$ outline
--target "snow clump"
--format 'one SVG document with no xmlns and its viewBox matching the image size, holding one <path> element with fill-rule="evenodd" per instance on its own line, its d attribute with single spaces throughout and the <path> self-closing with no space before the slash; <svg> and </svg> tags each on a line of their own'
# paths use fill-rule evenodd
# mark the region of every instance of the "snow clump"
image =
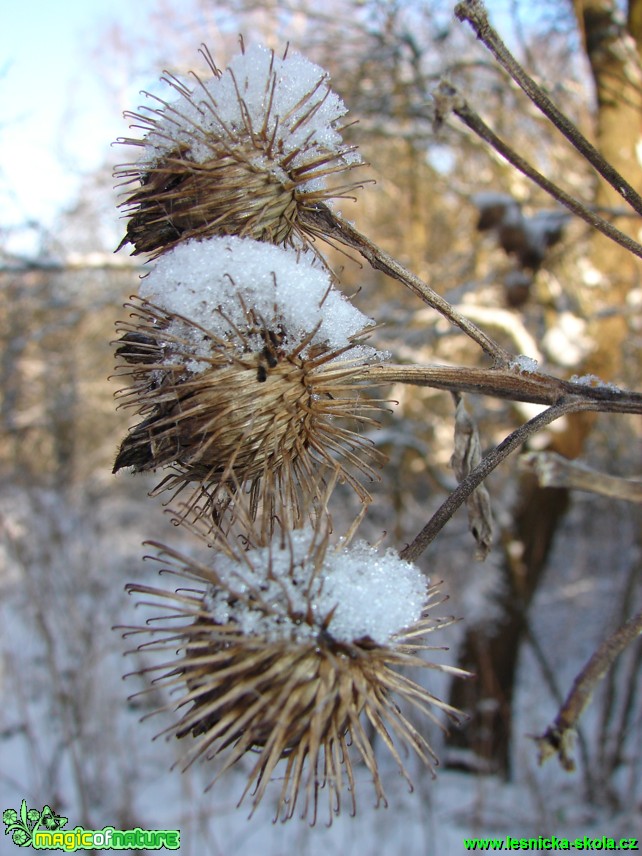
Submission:
<svg viewBox="0 0 642 856">
<path fill-rule="evenodd" d="M 380 646 L 389 644 L 393 637 L 417 622 L 427 601 L 427 580 L 417 567 L 401 558 L 391 549 L 382 553 L 362 540 L 349 547 L 328 548 L 320 566 L 314 531 L 309 527 L 291 531 L 285 541 L 249 550 L 242 565 L 238 559 L 226 556 L 216 560 L 216 572 L 222 587 L 210 587 L 205 596 L 205 605 L 214 621 L 221 624 L 236 623 L 245 634 L 265 636 L 270 642 L 281 639 L 301 641 L 314 638 L 323 630 L 337 642 L 352 643 L 367 637 Z"/>
<path fill-rule="evenodd" d="M 233 339 L 235 331 L 247 327 L 249 310 L 264 328 L 283 331 L 283 349 L 292 352 L 308 339 L 300 354 L 305 357 L 317 344 L 332 352 L 350 348 L 350 357 L 365 359 L 381 356 L 373 348 L 361 345 L 354 347 L 354 339 L 374 324 L 332 286 L 328 273 L 315 262 L 315 256 L 249 239 L 230 236 L 188 241 L 178 245 L 158 260 L 152 270 L 141 282 L 140 297 L 166 311 L 198 324 L 187 324 L 178 319 L 172 323 L 171 335 L 189 340 L 189 351 L 195 358 L 190 371 L 203 372 L 208 364 L 203 358 L 210 353 L 210 344 L 203 331 L 223 339 Z M 255 345 L 259 351 L 263 345 L 257 329 Z"/>
</svg>

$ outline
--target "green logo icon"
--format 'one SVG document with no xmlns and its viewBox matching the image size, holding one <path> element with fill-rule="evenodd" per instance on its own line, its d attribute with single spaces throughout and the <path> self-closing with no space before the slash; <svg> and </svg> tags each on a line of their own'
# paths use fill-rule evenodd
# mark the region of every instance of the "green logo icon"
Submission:
<svg viewBox="0 0 642 856">
<path fill-rule="evenodd" d="M 23 799 L 19 813 L 13 809 L 6 809 L 1 816 L 6 827 L 5 834 L 12 834 L 12 841 L 19 846 L 30 846 L 33 842 L 34 833 L 43 828 L 51 832 L 62 829 L 68 823 L 68 818 L 55 814 L 49 805 L 45 805 L 41 811 L 34 809 L 27 809 L 26 800 Z"/>
<path fill-rule="evenodd" d="M 73 830 L 64 829 L 69 819 L 56 814 L 49 805 L 45 805 L 41 811 L 27 808 L 27 801 L 23 799 L 19 812 L 13 809 L 5 809 L 1 815 L 6 828 L 4 834 L 11 834 L 14 844 L 24 847 L 29 846 L 37 850 L 63 850 L 69 852 L 80 850 L 157 850 L 164 849 L 177 850 L 180 846 L 180 830 L 153 830 L 137 828 L 126 830 L 118 830 L 111 826 L 107 826 L 100 830 L 89 830 L 77 825 Z"/>
</svg>

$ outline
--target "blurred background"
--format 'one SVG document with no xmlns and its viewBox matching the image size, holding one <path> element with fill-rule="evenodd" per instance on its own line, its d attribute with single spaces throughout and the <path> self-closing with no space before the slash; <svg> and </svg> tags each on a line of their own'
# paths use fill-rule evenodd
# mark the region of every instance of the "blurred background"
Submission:
<svg viewBox="0 0 642 856">
<path fill-rule="evenodd" d="M 153 695 L 128 700 L 142 685 L 138 678 L 120 679 L 144 663 L 112 627 L 140 620 L 123 589 L 126 581 L 155 582 L 156 569 L 142 560 L 146 538 L 189 549 L 189 536 L 173 527 L 158 498 L 147 497 L 155 478 L 110 472 L 132 414 L 116 410 L 112 339 L 145 261 L 114 250 L 125 232 L 111 175 L 115 164 L 134 160 L 137 151 L 112 141 L 134 135 L 122 113 L 147 101 L 142 91 L 171 98 L 161 72 L 207 74 L 198 47 L 205 42 L 221 68 L 238 49 L 238 34 L 282 52 L 286 44 L 326 68 L 355 121 L 344 133 L 367 160 L 357 200 L 341 200 L 341 213 L 515 353 L 528 355 L 558 377 L 592 374 L 625 387 L 639 386 L 642 293 L 639 261 L 590 232 L 454 119 L 434 127 L 431 92 L 446 77 L 501 137 L 545 174 L 639 240 L 641 226 L 501 70 L 445 0 L 187 0 L 95 0 L 58 5 L 38 1 L 5 9 L 0 34 L 0 338 L 0 538 L 0 809 L 50 805 L 74 825 L 182 829 L 182 854 L 323 853 L 329 845 L 341 854 L 462 853 L 464 836 L 642 835 L 642 643 L 630 646 L 600 686 L 581 724 L 575 750 L 576 772 L 564 773 L 555 758 L 540 768 L 531 735 L 543 733 L 595 646 L 642 605 L 640 508 L 593 494 L 540 488 L 512 457 L 487 480 L 497 529 L 491 556 L 479 563 L 463 510 L 452 519 L 420 561 L 450 597 L 442 612 L 463 619 L 433 641 L 449 649 L 433 656 L 474 670 L 476 681 L 451 687 L 442 675 L 430 688 L 470 713 L 469 726 L 448 736 L 418 721 L 435 746 L 443 766 L 436 782 L 407 759 L 417 789 L 411 793 L 379 747 L 390 807 L 375 811 L 365 771 L 361 771 L 358 816 L 312 829 L 297 820 L 274 827 L 269 798 L 249 822 L 247 807 L 234 808 L 243 788 L 243 769 L 203 794 L 212 774 L 206 766 L 169 772 L 181 746 L 151 738 L 164 726 L 160 718 L 138 721 L 160 703 Z M 642 1 L 572 0 L 488 0 L 489 16 L 521 63 L 633 186 L 642 189 Z M 399 548 L 411 540 L 457 483 L 449 464 L 453 446 L 453 402 L 449 393 L 400 386 L 386 390 L 391 412 L 373 438 L 391 459 L 377 483 L 364 534 Z M 476 347 L 398 285 L 336 251 L 331 260 L 360 309 L 382 323 L 374 342 L 402 361 L 481 365 Z M 559 421 L 529 443 L 530 449 L 550 449 L 618 476 L 640 476 L 640 418 L 602 415 Z M 468 395 L 484 449 L 491 449 L 538 408 Z M 347 521 L 357 512 L 348 493 L 342 499 Z"/>
</svg>

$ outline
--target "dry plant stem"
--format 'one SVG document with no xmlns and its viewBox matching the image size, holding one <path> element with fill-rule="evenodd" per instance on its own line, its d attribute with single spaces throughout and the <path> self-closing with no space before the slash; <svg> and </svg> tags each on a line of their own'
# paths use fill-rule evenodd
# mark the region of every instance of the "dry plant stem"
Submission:
<svg viewBox="0 0 642 856">
<path fill-rule="evenodd" d="M 553 722 L 542 736 L 535 738 L 539 748 L 541 764 L 553 754 L 557 754 L 563 767 L 568 770 L 574 769 L 574 762 L 569 753 L 570 739 L 577 722 L 590 701 L 597 685 L 605 675 L 621 652 L 642 634 L 642 612 L 640 612 L 612 634 L 602 643 L 576 678 L 569 694 Z"/>
<path fill-rule="evenodd" d="M 597 150 L 580 132 L 577 128 L 556 106 L 548 96 L 525 71 L 514 58 L 490 23 L 483 3 L 479 0 L 465 0 L 456 5 L 454 12 L 458 19 L 469 23 L 477 36 L 490 51 L 499 63 L 545 116 L 549 119 L 576 149 L 594 168 L 631 206 L 642 217 L 642 198 L 634 188 L 603 158 Z"/>
<path fill-rule="evenodd" d="M 304 208 L 301 214 L 301 219 L 313 232 L 320 233 L 358 251 L 374 269 L 379 270 L 400 282 L 472 339 L 491 357 L 495 366 L 506 367 L 513 357 L 482 330 L 455 310 L 453 306 L 421 279 L 408 270 L 399 262 L 376 245 L 345 220 L 334 213 L 324 204 Z"/>
<path fill-rule="evenodd" d="M 569 460 L 556 453 L 550 452 L 534 452 L 522 457 L 520 463 L 523 468 L 533 472 L 537 477 L 540 487 L 562 487 L 570 489 L 587 491 L 632 502 L 642 503 L 642 482 L 609 475 Z"/>
<path fill-rule="evenodd" d="M 562 416 L 570 413 L 596 409 L 594 402 L 575 397 L 568 397 L 562 399 L 552 406 L 521 426 L 504 439 L 501 443 L 485 456 L 481 462 L 459 485 L 448 497 L 411 544 L 400 551 L 400 557 L 408 561 L 415 561 L 428 546 L 467 498 L 490 473 L 510 454 L 536 432 Z"/>
<path fill-rule="evenodd" d="M 526 637 L 531 648 L 533 654 L 539 665 L 543 678 L 556 705 L 561 707 L 564 697 L 556 679 L 552 664 L 547 658 L 531 626 L 527 613 L 521 608 L 520 610 L 523 618 L 526 631 Z M 577 739 L 579 753 L 581 758 L 587 792 L 590 793 L 592 788 L 591 767 L 589 744 L 583 730 L 578 727 L 575 732 Z"/>
<path fill-rule="evenodd" d="M 364 367 L 362 376 L 370 383 L 401 383 L 459 392 L 490 395 L 515 401 L 553 405 L 565 396 L 581 397 L 593 401 L 594 409 L 605 412 L 642 413 L 642 394 L 603 386 L 594 387 L 587 384 L 572 383 L 552 376 L 537 372 L 522 372 L 510 369 L 487 369 L 452 366 L 393 365 L 386 364 Z"/>
<path fill-rule="evenodd" d="M 638 257 L 642 257 L 642 246 L 601 217 L 592 209 L 586 206 L 568 194 L 540 173 L 498 137 L 470 107 L 464 100 L 458 98 L 455 91 L 448 83 L 442 86 L 436 97 L 439 111 L 439 99 L 450 96 L 450 108 L 462 122 L 482 139 L 488 143 L 511 164 L 574 214 Z M 443 92 L 447 86 L 448 92 Z"/>
</svg>

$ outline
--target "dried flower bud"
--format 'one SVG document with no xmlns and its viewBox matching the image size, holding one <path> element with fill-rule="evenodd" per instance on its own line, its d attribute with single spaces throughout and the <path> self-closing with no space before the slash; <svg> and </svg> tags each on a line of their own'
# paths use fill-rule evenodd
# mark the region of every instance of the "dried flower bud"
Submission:
<svg viewBox="0 0 642 856">
<path fill-rule="evenodd" d="M 333 197 L 343 197 L 357 187 L 353 182 L 328 190 L 324 181 L 330 175 L 348 170 L 362 163 L 359 155 L 342 141 L 339 123 L 347 111 L 341 99 L 329 89 L 327 72 L 295 53 L 280 59 L 262 46 L 253 46 L 234 57 L 224 72 L 218 69 L 207 51 L 202 51 L 213 76 L 204 82 L 194 73 L 195 87 L 171 77 L 164 79 L 180 96 L 173 104 L 159 99 L 160 108 L 140 107 L 141 114 L 129 114 L 146 133 L 143 139 L 123 139 L 118 142 L 144 147 L 140 162 L 118 166 L 115 176 L 141 185 L 122 202 L 130 220 L 122 245 L 132 243 L 135 253 L 160 253 L 188 238 L 216 235 L 238 235 L 280 244 L 300 244 L 307 241 L 298 218 L 301 210 Z"/>
<path fill-rule="evenodd" d="M 329 545 L 327 534 L 316 527 L 278 533 L 267 543 L 238 548 L 239 540 L 219 537 L 218 549 L 204 564 L 156 544 L 165 569 L 189 580 L 188 587 L 172 592 L 139 585 L 129 585 L 128 591 L 151 595 L 167 605 L 165 613 L 133 631 L 154 636 L 143 649 L 179 652 L 177 659 L 144 669 L 140 674 L 165 670 L 153 685 L 185 689 L 175 708 L 183 712 L 179 721 L 165 732 L 196 740 L 184 759 L 185 768 L 206 752 L 208 759 L 220 758 L 222 765 L 212 783 L 251 749 L 258 753 L 241 800 L 251 791 L 254 809 L 262 799 L 280 760 L 285 764 L 276 814 L 286 820 L 294 815 L 299 795 L 303 801 L 301 815 L 316 821 L 319 791 L 326 788 L 330 816 L 340 812 L 344 789 L 348 788 L 353 814 L 356 809 L 354 755 L 364 763 L 371 775 L 379 804 L 386 800 L 371 740 L 364 724 L 369 723 L 410 782 L 395 741 L 411 747 L 431 770 L 438 761 L 427 742 L 405 717 L 392 696 L 403 699 L 437 722 L 434 707 L 456 720 L 458 712 L 397 670 L 409 666 L 465 673 L 427 661 L 418 652 L 431 649 L 420 641 L 428 632 L 451 622 L 428 617 L 428 609 L 435 605 L 436 593 L 416 567 L 400 559 L 392 550 L 383 553 L 365 543 Z"/>
<path fill-rule="evenodd" d="M 132 321 L 118 326 L 122 334 L 117 353 L 122 358 L 121 373 L 129 376 L 134 384 L 121 392 L 125 405 L 135 407 L 144 419 L 132 428 L 120 449 L 114 469 L 133 467 L 138 472 L 171 465 L 176 472 L 161 484 L 174 490 L 190 484 L 198 488 L 191 508 L 214 510 L 217 489 L 232 486 L 249 490 L 268 521 L 272 519 L 276 499 L 294 508 L 293 519 L 298 520 L 318 494 L 323 479 L 334 472 L 354 487 L 364 503 L 370 498 L 358 477 L 375 478 L 372 468 L 384 459 L 358 431 L 377 424 L 370 414 L 382 411 L 382 403 L 360 397 L 367 378 L 363 364 L 379 355 L 363 343 L 364 330 L 372 323 L 332 287 L 327 273 L 305 255 L 250 240 L 231 237 L 187 242 L 161 257 L 141 285 L 141 299 L 133 304 Z"/>
</svg>

